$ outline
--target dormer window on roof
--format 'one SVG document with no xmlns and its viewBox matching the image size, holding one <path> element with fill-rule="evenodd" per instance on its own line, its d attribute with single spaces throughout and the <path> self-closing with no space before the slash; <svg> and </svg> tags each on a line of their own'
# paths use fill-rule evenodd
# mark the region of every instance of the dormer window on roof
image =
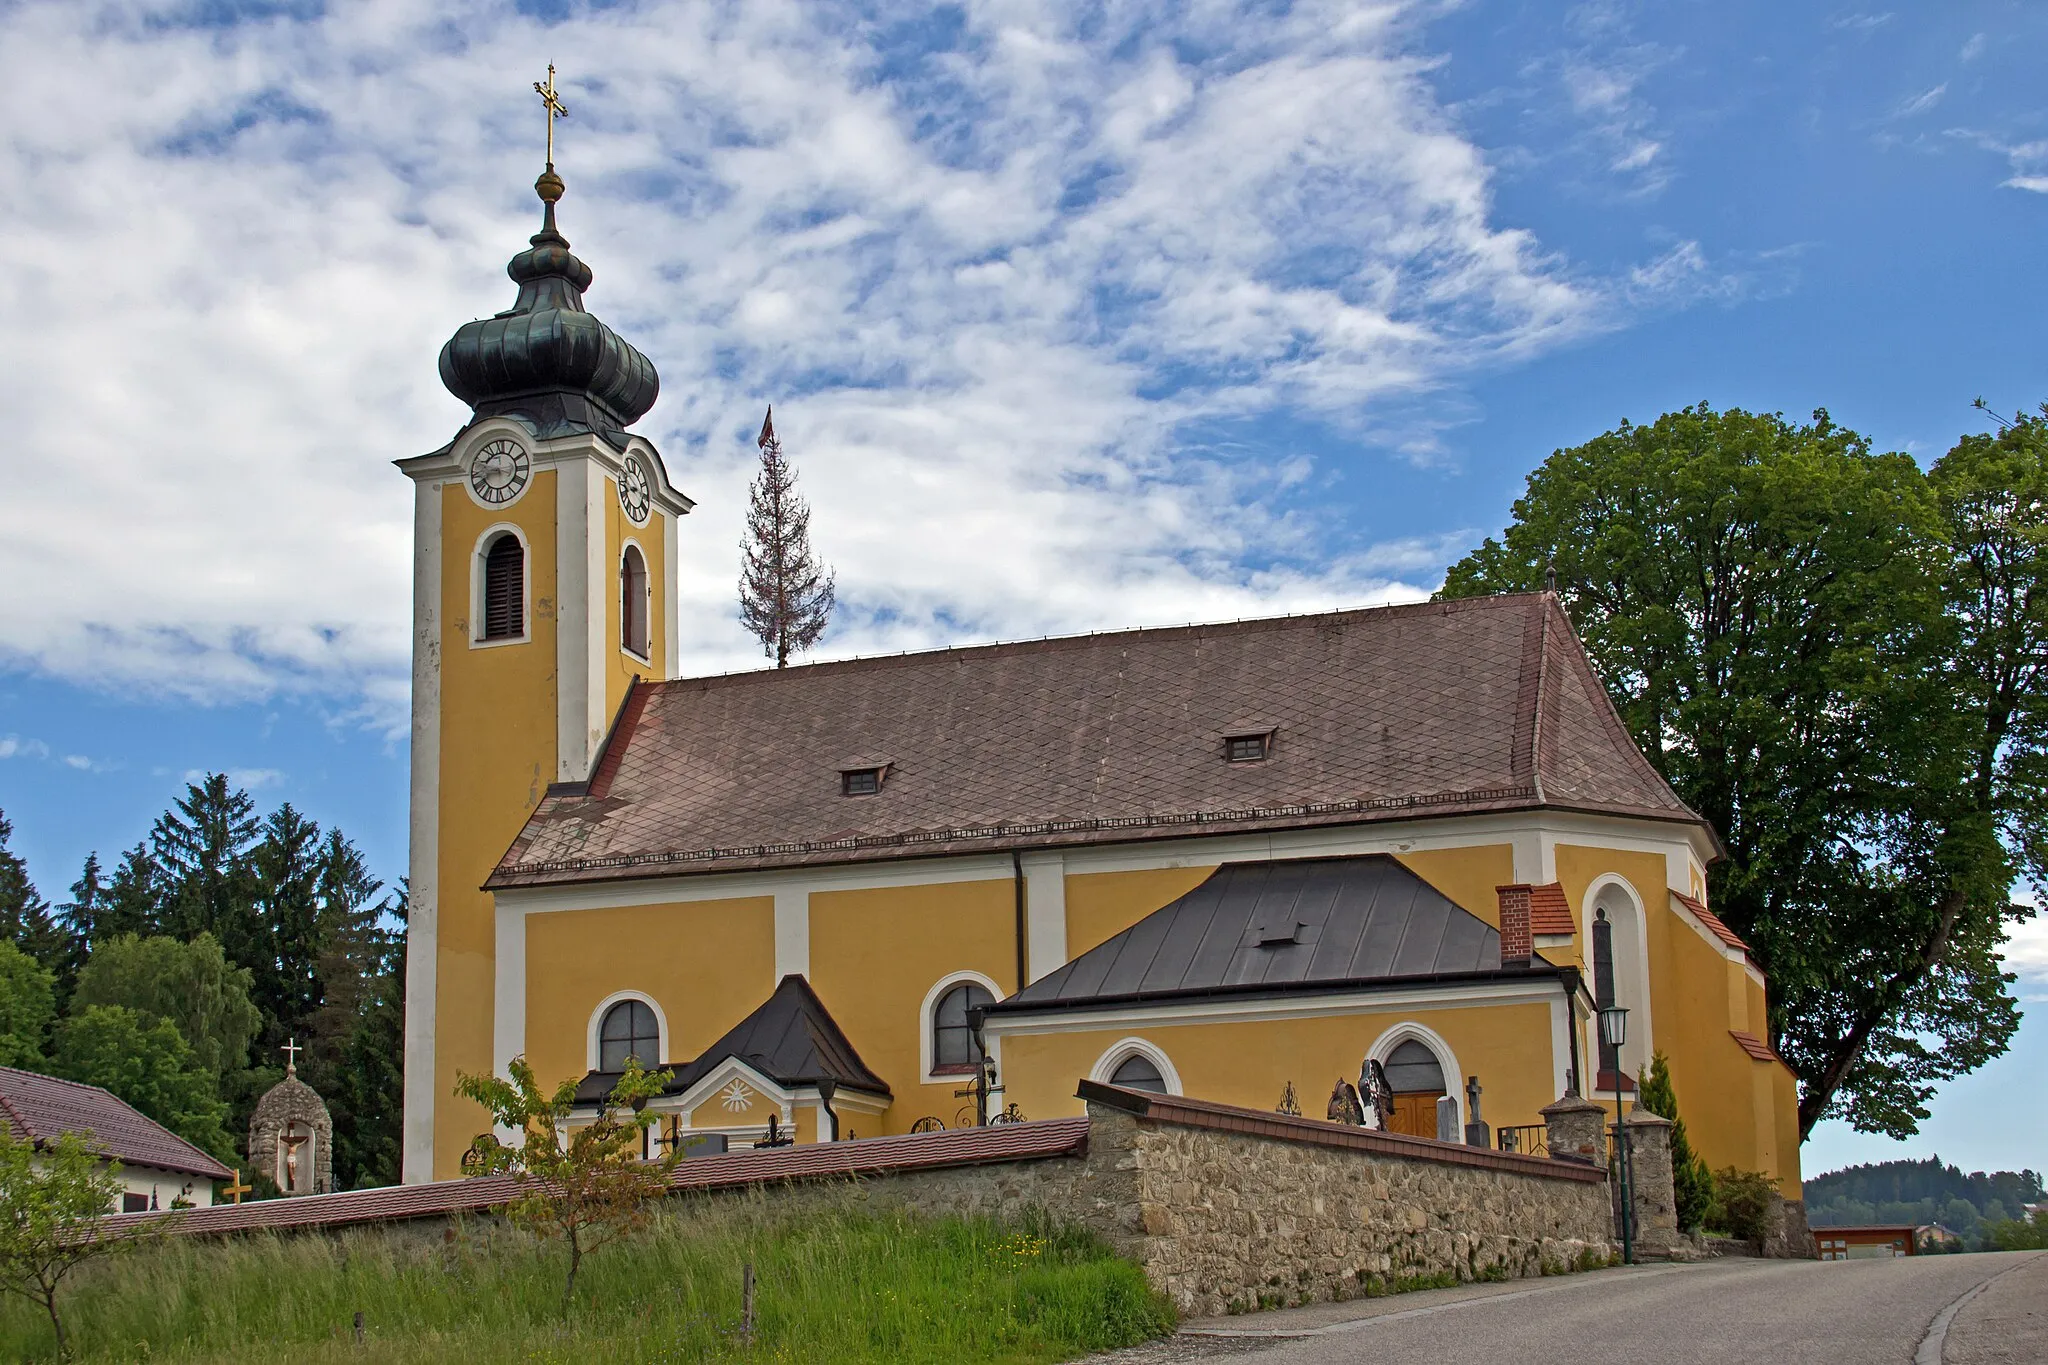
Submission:
<svg viewBox="0 0 2048 1365">
<path fill-rule="evenodd" d="M 842 796 L 867 796 L 879 794 L 890 764 L 841 769 Z"/>
<path fill-rule="evenodd" d="M 1269 756 L 1273 731 L 1237 734 L 1225 736 L 1225 756 L 1228 762 L 1237 763 L 1263 761 Z"/>
</svg>

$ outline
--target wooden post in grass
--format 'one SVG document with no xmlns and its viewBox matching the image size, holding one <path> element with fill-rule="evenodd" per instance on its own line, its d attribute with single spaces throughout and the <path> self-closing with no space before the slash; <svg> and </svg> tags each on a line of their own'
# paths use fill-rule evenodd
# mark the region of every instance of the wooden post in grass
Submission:
<svg viewBox="0 0 2048 1365">
<path fill-rule="evenodd" d="M 356 1310 L 353 1315 L 353 1335 L 355 1344 L 359 1347 L 364 1343 L 365 1316 L 363 1310 Z"/>
<path fill-rule="evenodd" d="M 754 1336 L 755 1326 L 755 1277 L 753 1264 L 749 1262 L 743 1265 L 743 1305 L 741 1329 L 742 1338 L 746 1343 L 751 1344 Z"/>
</svg>

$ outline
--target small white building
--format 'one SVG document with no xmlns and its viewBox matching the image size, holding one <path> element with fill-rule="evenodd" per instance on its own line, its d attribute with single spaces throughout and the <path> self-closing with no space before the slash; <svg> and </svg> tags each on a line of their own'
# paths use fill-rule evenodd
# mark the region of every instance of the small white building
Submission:
<svg viewBox="0 0 2048 1365">
<path fill-rule="evenodd" d="M 180 1199 L 196 1208 L 214 1204 L 215 1182 L 232 1179 L 233 1171 L 102 1088 L 0 1066 L 0 1122 L 15 1139 L 40 1145 L 69 1132 L 86 1134 L 100 1154 L 121 1164 L 118 1177 L 124 1187 L 115 1212 L 136 1212 L 170 1208 Z"/>
</svg>

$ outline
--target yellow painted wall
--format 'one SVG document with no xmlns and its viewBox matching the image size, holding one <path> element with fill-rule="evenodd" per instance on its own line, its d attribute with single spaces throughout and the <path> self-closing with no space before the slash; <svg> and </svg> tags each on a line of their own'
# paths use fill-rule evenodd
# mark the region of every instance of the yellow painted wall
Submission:
<svg viewBox="0 0 2048 1365">
<path fill-rule="evenodd" d="M 441 689 L 436 1037 L 435 1172 L 438 1179 L 459 1175 L 459 1156 L 489 1123 L 481 1107 L 451 1095 L 458 1071 L 488 1072 L 492 1064 L 495 920 L 492 897 L 478 889 L 555 776 L 557 756 L 555 670 L 556 642 L 555 471 L 537 470 L 525 495 L 508 508 L 478 508 L 458 481 L 442 488 Z M 528 537 L 528 642 L 473 649 L 472 597 L 478 537 L 501 521 L 518 525 Z"/>
<path fill-rule="evenodd" d="M 1728 1034 L 1732 1028 L 1768 1037 L 1763 994 L 1740 963 L 1731 963 L 1674 910 L 1665 882 L 1666 862 L 1662 855 L 1561 844 L 1555 849 L 1558 878 L 1576 915 L 1594 878 L 1610 872 L 1626 878 L 1645 907 L 1654 1046 L 1666 1055 L 1690 1139 L 1709 1166 L 1765 1171 L 1794 1193 L 1798 1185 L 1798 1142 L 1785 1142 L 1786 1115 L 1776 1074 L 1785 1072 L 1779 1064 L 1756 1062 Z M 1796 1139 L 1796 1100 L 1791 1120 Z"/>
<path fill-rule="evenodd" d="M 1076 958 L 1203 883 L 1216 870 L 1214 863 L 1194 866 L 1151 870 L 1067 875 L 1064 880 L 1068 957 Z"/>
<path fill-rule="evenodd" d="M 915 886 L 812 893 L 809 899 L 811 984 L 866 1063 L 889 1084 L 895 1103 L 880 1119 L 859 1121 L 863 1133 L 904 1133 L 917 1118 L 931 1114 L 953 1128 L 958 1111 L 972 1102 L 952 1094 L 966 1079 L 923 1085 L 919 1016 L 925 996 L 941 978 L 958 971 L 976 971 L 995 981 L 1005 996 L 1016 989 L 1015 889 L 1009 878 Z"/>
<path fill-rule="evenodd" d="M 1412 851 L 1395 855 L 1400 862 L 1454 902 L 1497 929 L 1499 922 L 1497 887 L 1516 882 L 1512 844 L 1495 844 L 1445 849 Z"/>
<path fill-rule="evenodd" d="M 1540 1109 L 1555 1099 L 1549 1006 L 1517 1004 L 1239 1022 L 1128 1026 L 1075 1032 L 1003 1035 L 1000 1059 L 1009 1094 L 1033 1120 L 1083 1113 L 1075 1089 L 1110 1048 L 1125 1038 L 1140 1037 L 1161 1048 L 1175 1066 L 1187 1096 L 1264 1110 L 1277 1107 L 1286 1081 L 1293 1080 L 1304 1115 L 1323 1117 L 1332 1088 L 1340 1077 L 1355 1082 L 1367 1050 L 1387 1029 L 1404 1022 L 1422 1023 L 1445 1038 L 1464 1076 L 1446 1076 L 1448 1086 L 1462 1096 L 1465 1075 L 1481 1077 L 1483 1115 L 1492 1126 L 1540 1123 Z"/>
<path fill-rule="evenodd" d="M 588 1029 L 592 1013 L 603 999 L 621 990 L 641 990 L 659 1005 L 668 1027 L 666 1063 L 689 1062 L 765 1001 L 775 989 L 772 896 L 527 915 L 527 1057 L 543 1087 L 586 1074 Z"/>
</svg>

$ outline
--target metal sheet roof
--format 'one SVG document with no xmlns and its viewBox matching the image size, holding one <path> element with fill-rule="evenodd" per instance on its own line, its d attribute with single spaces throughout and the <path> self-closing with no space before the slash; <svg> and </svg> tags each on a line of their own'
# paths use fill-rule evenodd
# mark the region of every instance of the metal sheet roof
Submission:
<svg viewBox="0 0 2048 1365">
<path fill-rule="evenodd" d="M 814 1085 L 822 1080 L 882 1096 L 892 1095 L 887 1084 L 866 1065 L 803 975 L 785 975 L 769 998 L 696 1058 L 684 1064 L 665 1064 L 675 1073 L 663 1093 L 681 1094 L 730 1058 L 737 1058 L 783 1086 Z M 578 1086 L 578 1101 L 594 1102 L 610 1091 L 620 1073 L 590 1072 Z"/>
<path fill-rule="evenodd" d="M 1502 967 L 1499 933 L 1387 854 L 1225 864 L 1194 889 L 996 1006 L 1001 1012 L 1103 999 L 1124 1000 L 1201 991 L 1302 986 L 1497 971 Z"/>
</svg>

